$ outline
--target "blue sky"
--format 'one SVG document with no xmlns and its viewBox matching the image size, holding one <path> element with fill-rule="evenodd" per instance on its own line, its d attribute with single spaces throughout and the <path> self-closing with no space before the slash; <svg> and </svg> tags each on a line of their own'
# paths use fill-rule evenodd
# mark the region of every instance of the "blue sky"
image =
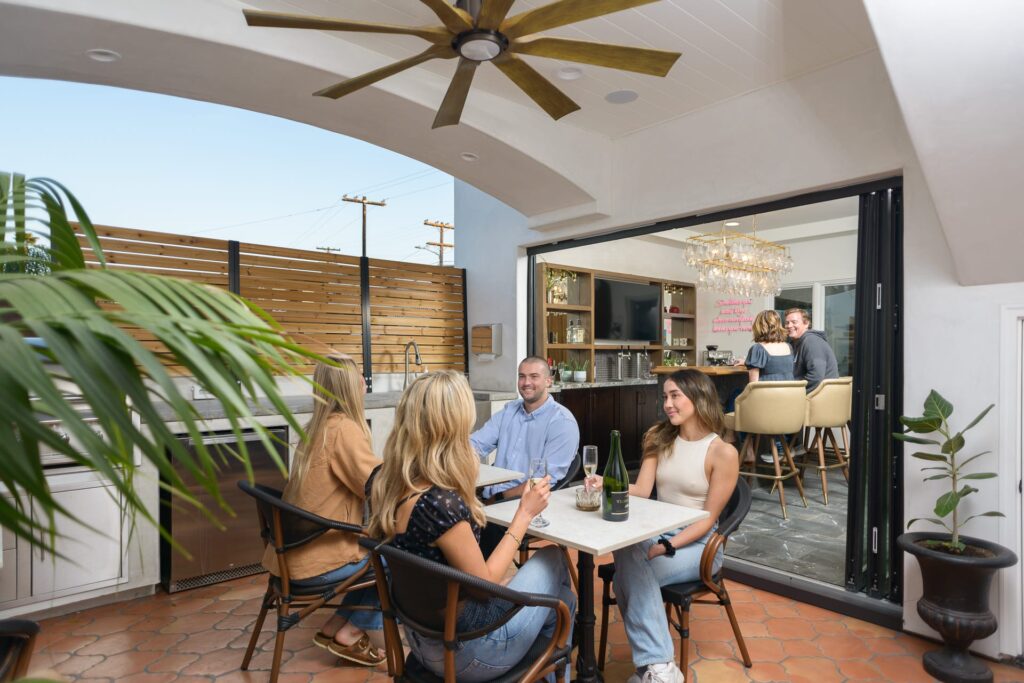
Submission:
<svg viewBox="0 0 1024 683">
<path fill-rule="evenodd" d="M 387 199 L 387 206 L 368 208 L 368 254 L 372 257 L 436 264 L 437 256 L 415 247 L 438 239 L 438 229 L 423 226 L 424 219 L 453 222 L 453 178 L 427 165 L 373 145 L 304 124 L 244 110 L 161 95 L 86 84 L 0 77 L 1 170 L 55 178 L 67 186 L 82 202 L 94 223 L 300 248 L 340 247 L 345 254 L 360 254 L 361 206 L 340 201 L 342 194 L 365 195 L 371 200 Z M 446 230 L 446 242 L 454 236 Z"/>
</svg>

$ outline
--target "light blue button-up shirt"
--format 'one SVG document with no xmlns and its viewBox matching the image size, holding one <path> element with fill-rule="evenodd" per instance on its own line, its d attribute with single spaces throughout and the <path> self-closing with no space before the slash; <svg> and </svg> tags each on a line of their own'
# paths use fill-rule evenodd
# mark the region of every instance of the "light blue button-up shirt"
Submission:
<svg viewBox="0 0 1024 683">
<path fill-rule="evenodd" d="M 527 473 L 530 459 L 543 455 L 547 457 L 549 475 L 553 484 L 565 477 L 577 451 L 580 439 L 578 425 L 572 413 L 549 395 L 545 403 L 531 413 L 525 411 L 522 399 L 511 402 L 502 410 L 491 417 L 483 427 L 471 435 L 471 442 L 481 459 L 497 448 L 495 466 Z M 483 492 L 484 498 L 488 498 L 499 492 L 515 487 L 526 479 L 520 479 L 486 487 Z"/>
</svg>

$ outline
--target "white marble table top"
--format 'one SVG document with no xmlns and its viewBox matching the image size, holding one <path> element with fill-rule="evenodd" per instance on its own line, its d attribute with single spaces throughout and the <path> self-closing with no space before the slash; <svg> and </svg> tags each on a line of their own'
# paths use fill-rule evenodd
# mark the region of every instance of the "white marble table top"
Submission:
<svg viewBox="0 0 1024 683">
<path fill-rule="evenodd" d="M 477 487 L 489 486 L 495 484 L 520 479 L 525 479 L 525 473 L 518 472 L 486 464 L 481 464 L 479 470 L 476 481 Z"/>
<path fill-rule="evenodd" d="M 640 497 L 629 496 L 629 518 L 623 522 L 611 522 L 603 520 L 600 511 L 582 511 L 576 508 L 575 501 L 577 485 L 551 493 L 548 506 L 543 515 L 551 524 L 542 528 L 530 527 L 528 533 L 534 537 L 551 541 L 585 552 L 597 557 L 674 529 L 687 526 L 708 517 L 709 512 Z M 506 501 L 484 507 L 488 521 L 503 526 L 509 526 L 519 505 L 519 501 Z"/>
</svg>

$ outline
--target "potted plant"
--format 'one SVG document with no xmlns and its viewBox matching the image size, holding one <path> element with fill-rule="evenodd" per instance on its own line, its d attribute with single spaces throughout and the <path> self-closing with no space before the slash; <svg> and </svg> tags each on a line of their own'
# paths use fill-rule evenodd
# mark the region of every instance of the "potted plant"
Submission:
<svg viewBox="0 0 1024 683">
<path fill-rule="evenodd" d="M 943 527 L 947 532 L 919 532 L 902 534 L 897 540 L 900 548 L 918 558 L 923 583 L 923 594 L 916 607 L 921 618 L 942 636 L 946 647 L 923 656 L 924 669 L 942 682 L 993 681 L 993 674 L 983 662 L 969 654 L 968 648 L 974 640 L 987 637 L 997 630 L 996 618 L 989 608 L 989 594 L 992 578 L 999 569 L 1015 565 L 1018 557 L 1010 550 L 993 542 L 962 535 L 961 527 L 975 517 L 1003 517 L 1002 513 L 995 511 L 984 512 L 962 519 L 958 507 L 965 497 L 979 491 L 967 482 L 997 477 L 994 472 L 966 473 L 964 468 L 988 450 L 961 459 L 965 444 L 964 434 L 979 423 L 994 406 L 990 405 L 961 430 L 954 432 L 947 421 L 953 412 L 953 405 L 932 389 L 925 401 L 922 417 L 901 417 L 900 421 L 907 431 L 892 434 L 895 438 L 908 443 L 938 447 L 939 452 L 916 452 L 911 455 L 930 464 L 922 470 L 933 473 L 924 480 L 948 480 L 951 487 L 936 499 L 934 517 L 910 519 L 908 528 L 918 521 L 927 521 Z M 940 441 L 926 435 L 940 435 Z"/>
<path fill-rule="evenodd" d="M 574 372 L 573 373 L 573 382 L 582 383 L 587 381 L 587 372 L 589 365 L 589 360 L 576 360 L 573 365 Z"/>
</svg>

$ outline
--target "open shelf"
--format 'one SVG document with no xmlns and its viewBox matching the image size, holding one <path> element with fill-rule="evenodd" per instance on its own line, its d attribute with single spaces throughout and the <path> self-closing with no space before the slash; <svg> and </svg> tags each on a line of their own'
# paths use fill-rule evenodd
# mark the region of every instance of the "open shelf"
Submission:
<svg viewBox="0 0 1024 683">
<path fill-rule="evenodd" d="M 587 305 L 559 304 L 545 303 L 545 310 L 548 311 L 584 312 L 589 312 L 592 308 Z"/>
<path fill-rule="evenodd" d="M 616 273 L 538 262 L 535 281 L 538 285 L 534 301 L 537 323 L 535 346 L 538 354 L 555 362 L 588 362 L 588 381 L 594 380 L 596 353 L 649 352 L 651 365 L 659 365 L 668 357 L 686 360 L 689 365 L 697 364 L 696 313 L 667 313 L 666 308 L 674 306 L 683 311 L 696 311 L 696 289 L 692 283 L 655 279 L 632 273 Z M 675 345 L 660 343 L 594 343 L 594 277 L 606 277 L 658 285 L 661 289 L 661 300 L 658 307 L 660 328 L 658 341 L 663 342 L 684 338 L 693 345 Z M 584 329 L 584 343 L 565 343 L 571 323 L 575 323 Z M 550 274 L 571 276 L 567 283 L 563 277 L 560 289 L 553 289 L 550 297 L 547 288 L 551 281 Z"/>
</svg>

